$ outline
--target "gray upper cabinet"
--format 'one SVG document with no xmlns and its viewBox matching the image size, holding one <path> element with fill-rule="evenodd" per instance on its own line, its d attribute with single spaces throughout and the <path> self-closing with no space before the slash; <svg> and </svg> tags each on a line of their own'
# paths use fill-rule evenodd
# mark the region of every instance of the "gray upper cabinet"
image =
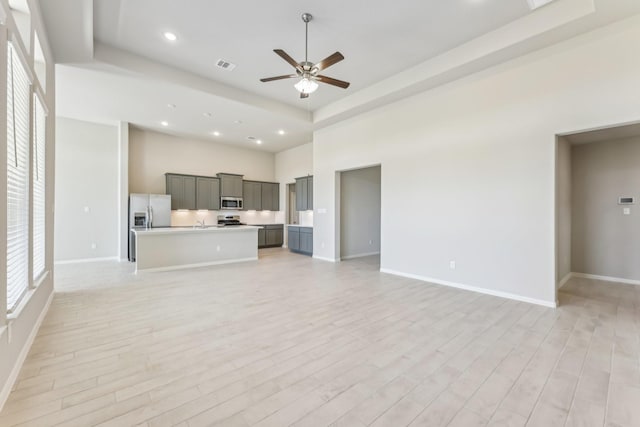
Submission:
<svg viewBox="0 0 640 427">
<path fill-rule="evenodd" d="M 309 177 L 296 178 L 296 182 L 295 186 L 296 192 L 296 210 L 299 211 L 313 210 L 313 176 L 307 176 Z"/>
<path fill-rule="evenodd" d="M 196 177 L 193 176 L 165 173 L 166 181 L 166 194 L 171 195 L 171 210 L 184 209 L 196 209 Z"/>
<path fill-rule="evenodd" d="M 234 197 L 243 198 L 243 182 L 242 175 L 231 174 L 221 173 L 216 174 L 220 180 L 220 197 Z"/>
<path fill-rule="evenodd" d="M 243 210 L 272 211 L 279 211 L 279 183 L 273 183 L 253 181 L 243 181 Z"/>
<path fill-rule="evenodd" d="M 243 210 L 262 210 L 262 191 L 260 182 L 247 181 L 243 181 Z"/>
<path fill-rule="evenodd" d="M 262 197 L 262 210 L 277 211 L 279 210 L 279 183 L 261 183 Z"/>
<path fill-rule="evenodd" d="M 307 210 L 313 210 L 313 176 L 309 176 L 308 178 L 307 176 Z"/>
<path fill-rule="evenodd" d="M 196 209 L 203 210 L 220 210 L 220 181 L 218 178 L 206 177 L 196 177 Z"/>
</svg>

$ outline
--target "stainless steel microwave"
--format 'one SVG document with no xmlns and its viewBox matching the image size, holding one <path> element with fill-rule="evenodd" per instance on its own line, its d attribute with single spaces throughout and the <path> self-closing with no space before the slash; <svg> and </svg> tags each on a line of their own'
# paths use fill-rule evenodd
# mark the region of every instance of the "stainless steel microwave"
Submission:
<svg viewBox="0 0 640 427">
<path fill-rule="evenodd" d="M 243 208 L 243 200 L 242 198 L 230 197 L 221 197 L 221 201 L 220 206 L 222 210 L 242 210 Z"/>
</svg>

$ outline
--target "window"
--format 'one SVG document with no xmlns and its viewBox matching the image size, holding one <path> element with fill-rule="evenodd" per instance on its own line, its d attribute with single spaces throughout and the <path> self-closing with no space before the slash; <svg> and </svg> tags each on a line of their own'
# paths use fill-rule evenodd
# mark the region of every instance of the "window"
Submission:
<svg viewBox="0 0 640 427">
<path fill-rule="evenodd" d="M 38 279 L 45 269 L 45 158 L 45 145 L 46 117 L 44 108 L 38 96 L 34 95 L 33 120 L 33 146 L 32 150 L 33 160 L 33 280 Z"/>
<path fill-rule="evenodd" d="M 30 109 L 30 83 L 26 72 L 13 46 L 10 42 L 8 46 L 7 71 L 7 241 L 7 304 L 9 311 L 13 310 L 28 288 L 30 279 L 28 274 L 29 254 L 29 139 L 30 127 L 29 123 Z"/>
</svg>

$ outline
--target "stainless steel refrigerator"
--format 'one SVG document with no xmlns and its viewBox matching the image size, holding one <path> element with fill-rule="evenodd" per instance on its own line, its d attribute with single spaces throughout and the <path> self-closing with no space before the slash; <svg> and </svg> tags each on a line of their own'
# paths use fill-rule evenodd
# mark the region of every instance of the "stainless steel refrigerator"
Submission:
<svg viewBox="0 0 640 427">
<path fill-rule="evenodd" d="M 134 228 L 145 229 L 143 228 L 171 227 L 171 196 L 158 194 L 136 194 L 132 193 L 129 197 L 129 229 Z M 129 261 L 135 261 L 135 234 L 129 230 Z"/>
</svg>

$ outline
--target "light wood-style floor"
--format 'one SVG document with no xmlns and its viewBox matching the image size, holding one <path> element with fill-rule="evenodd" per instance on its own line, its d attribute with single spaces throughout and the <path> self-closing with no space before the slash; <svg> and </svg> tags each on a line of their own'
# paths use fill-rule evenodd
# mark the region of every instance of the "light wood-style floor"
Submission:
<svg viewBox="0 0 640 427">
<path fill-rule="evenodd" d="M 332 264 L 278 250 L 261 250 L 259 262 L 177 272 L 134 275 L 130 264 L 104 263 L 57 267 L 56 277 L 58 292 L 0 419 L 0 426 L 132 426 L 347 426 L 640 426 L 640 287 L 576 279 L 567 284 L 560 295 L 561 308 L 555 310 L 379 273 L 375 257 Z"/>
</svg>

